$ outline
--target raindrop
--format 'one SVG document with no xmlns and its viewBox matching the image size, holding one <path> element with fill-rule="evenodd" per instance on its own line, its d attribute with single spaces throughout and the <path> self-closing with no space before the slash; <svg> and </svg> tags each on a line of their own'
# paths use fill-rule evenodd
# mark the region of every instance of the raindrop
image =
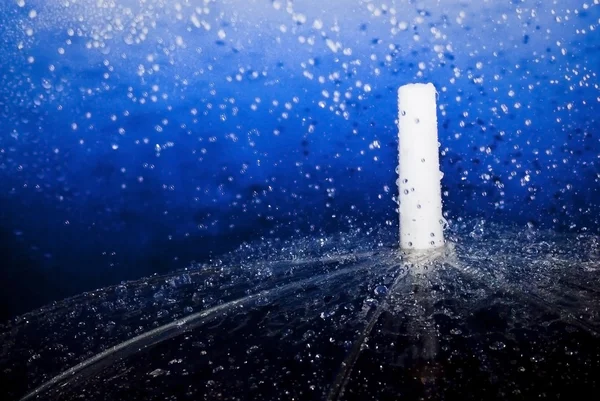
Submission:
<svg viewBox="0 0 600 401">
<path fill-rule="evenodd" d="M 388 293 L 388 289 L 386 286 L 382 285 L 379 285 L 381 286 L 377 286 L 374 290 L 374 293 L 379 296 L 382 296 L 387 294 Z"/>
<path fill-rule="evenodd" d="M 544 359 L 544 358 L 538 355 L 533 355 L 535 356 L 530 357 L 531 362 L 537 363 L 543 361 Z"/>
<path fill-rule="evenodd" d="M 245 352 L 249 355 L 257 351 L 260 348 L 256 345 L 252 345 L 254 346 L 249 347 L 247 351 Z"/>
<path fill-rule="evenodd" d="M 489 345 L 489 348 L 496 351 L 504 349 L 506 346 L 503 342 L 497 341 Z"/>
<path fill-rule="evenodd" d="M 378 306 L 379 302 L 375 299 L 371 298 L 367 298 L 365 301 L 365 305 L 370 308 L 375 308 Z"/>
</svg>

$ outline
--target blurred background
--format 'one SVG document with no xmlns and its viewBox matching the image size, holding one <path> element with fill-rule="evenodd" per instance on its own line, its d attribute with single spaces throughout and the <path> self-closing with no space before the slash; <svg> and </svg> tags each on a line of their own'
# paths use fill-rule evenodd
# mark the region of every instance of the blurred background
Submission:
<svg viewBox="0 0 600 401">
<path fill-rule="evenodd" d="M 365 235 L 381 226 L 396 227 L 397 88 L 406 83 L 433 82 L 438 91 L 438 119 L 445 213 L 451 224 L 475 217 L 480 225 L 493 220 L 535 229 L 600 233 L 600 9 L 598 0 L 515 1 L 422 0 L 329 0 L 6 0 L 0 4 L 0 314 L 2 321 L 50 302 L 93 289 L 202 262 L 215 263 L 223 255 L 250 242 L 271 241 L 361 230 Z"/>
</svg>

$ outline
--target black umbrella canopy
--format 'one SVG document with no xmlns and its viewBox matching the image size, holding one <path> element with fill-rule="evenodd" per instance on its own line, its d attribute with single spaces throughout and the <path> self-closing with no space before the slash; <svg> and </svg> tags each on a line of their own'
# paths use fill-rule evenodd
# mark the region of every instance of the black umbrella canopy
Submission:
<svg viewBox="0 0 600 401">
<path fill-rule="evenodd" d="M 166 276 L 156 276 L 91 292 L 30 313 L 3 327 L 3 385 L 13 399 L 165 399 L 341 399 L 528 399 L 542 395 L 554 400 L 576 391 L 591 392 L 599 387 L 594 372 L 598 369 L 600 346 L 598 237 L 593 235 L 564 235 L 492 225 L 481 231 L 481 221 L 473 221 L 454 231 L 446 248 L 433 255 L 404 254 L 395 249 L 389 233 L 299 241 L 283 251 L 297 257 L 270 261 L 247 260 L 260 246 L 239 252 L 223 265 L 191 269 Z"/>
</svg>

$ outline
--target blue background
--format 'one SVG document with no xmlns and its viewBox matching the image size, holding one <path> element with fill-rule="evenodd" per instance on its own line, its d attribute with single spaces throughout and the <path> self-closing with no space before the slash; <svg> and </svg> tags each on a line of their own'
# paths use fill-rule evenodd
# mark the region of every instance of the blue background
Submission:
<svg viewBox="0 0 600 401">
<path fill-rule="evenodd" d="M 477 218 L 570 232 L 600 232 L 600 177 L 600 8 L 597 1 L 472 1 L 269 1 L 10 0 L 0 3 L 0 315 L 3 319 L 73 294 L 126 280 L 187 266 L 194 262 L 209 262 L 247 242 L 282 239 L 397 226 L 395 168 L 397 163 L 396 90 L 401 84 L 432 81 L 439 92 L 438 115 L 445 212 L 452 225 L 460 218 Z"/>
</svg>

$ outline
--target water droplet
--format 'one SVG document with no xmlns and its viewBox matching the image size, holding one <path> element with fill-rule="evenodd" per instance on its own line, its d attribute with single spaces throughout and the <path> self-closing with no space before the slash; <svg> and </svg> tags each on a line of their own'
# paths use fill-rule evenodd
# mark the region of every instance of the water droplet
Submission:
<svg viewBox="0 0 600 401">
<path fill-rule="evenodd" d="M 146 374 L 153 377 L 157 377 L 163 375 L 167 373 L 167 371 L 158 368 Z"/>
<path fill-rule="evenodd" d="M 371 298 L 367 298 L 365 301 L 365 305 L 371 308 L 373 308 L 377 307 L 379 303 L 378 302 L 376 299 Z"/>
<path fill-rule="evenodd" d="M 501 350 L 505 348 L 506 348 L 506 346 L 503 342 L 497 341 L 489 345 L 489 348 L 496 351 Z"/>
<path fill-rule="evenodd" d="M 374 293 L 379 296 L 385 295 L 388 293 L 388 289 L 386 286 L 382 285 L 379 286 L 378 286 L 374 289 Z"/>
<path fill-rule="evenodd" d="M 309 339 L 310 338 L 314 337 L 316 333 L 312 330 L 308 330 L 303 334 L 302 339 L 305 341 Z"/>
<path fill-rule="evenodd" d="M 530 357 L 531 362 L 537 363 L 538 362 L 543 361 L 544 358 L 538 355 L 533 355 L 535 356 Z"/>
<path fill-rule="evenodd" d="M 326 319 L 331 317 L 335 315 L 336 309 L 332 309 L 327 311 L 321 312 L 320 317 L 322 319 Z"/>
<path fill-rule="evenodd" d="M 255 352 L 259 349 L 259 347 L 255 345 L 254 345 L 250 347 L 249 347 L 246 352 L 249 355 Z"/>
</svg>

